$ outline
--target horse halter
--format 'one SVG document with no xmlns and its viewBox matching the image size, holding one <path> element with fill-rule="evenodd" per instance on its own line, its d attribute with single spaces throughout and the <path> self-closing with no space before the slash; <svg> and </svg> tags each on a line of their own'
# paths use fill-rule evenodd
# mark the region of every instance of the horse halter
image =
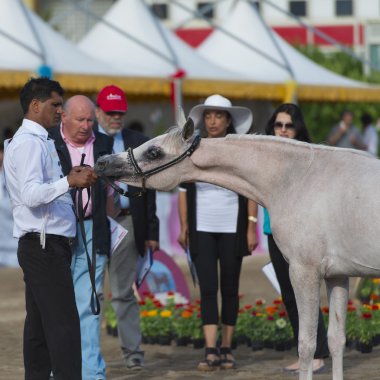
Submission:
<svg viewBox="0 0 380 380">
<path fill-rule="evenodd" d="M 142 171 L 137 162 L 133 154 L 133 150 L 130 146 L 127 151 L 127 156 L 129 161 L 132 165 L 135 171 L 134 175 L 138 176 L 142 178 L 142 190 L 132 194 L 122 189 L 106 177 L 105 178 L 112 188 L 116 191 L 121 195 L 129 197 L 137 197 L 142 195 L 146 190 L 145 182 L 147 178 L 168 168 L 175 165 L 183 160 L 187 157 L 190 157 L 199 145 L 201 138 L 199 135 L 196 135 L 193 140 L 189 148 L 186 150 L 179 156 L 175 158 L 171 161 L 155 168 L 146 171 Z"/>
</svg>

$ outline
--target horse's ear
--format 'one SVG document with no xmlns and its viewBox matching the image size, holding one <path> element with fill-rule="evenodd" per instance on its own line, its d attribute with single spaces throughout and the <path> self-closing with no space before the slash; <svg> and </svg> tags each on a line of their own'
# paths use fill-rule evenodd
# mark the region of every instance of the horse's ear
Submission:
<svg viewBox="0 0 380 380">
<path fill-rule="evenodd" d="M 192 119 L 190 118 L 189 117 L 183 127 L 182 132 L 182 137 L 184 141 L 185 141 L 192 137 L 194 132 L 194 123 Z"/>
<path fill-rule="evenodd" d="M 178 107 L 177 118 L 177 126 L 182 127 L 186 124 L 186 119 L 183 108 L 180 106 Z"/>
</svg>

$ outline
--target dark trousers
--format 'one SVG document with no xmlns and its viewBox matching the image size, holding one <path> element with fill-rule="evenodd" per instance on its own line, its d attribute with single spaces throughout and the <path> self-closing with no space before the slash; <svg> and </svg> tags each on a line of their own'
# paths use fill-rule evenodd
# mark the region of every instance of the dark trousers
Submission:
<svg viewBox="0 0 380 380">
<path fill-rule="evenodd" d="M 24 274 L 26 305 L 26 316 L 24 330 L 24 354 L 25 380 L 47 380 L 52 369 L 55 380 L 81 380 L 81 348 L 79 316 L 76 308 L 73 284 L 70 268 L 71 258 L 71 250 L 67 239 L 59 237 L 47 237 L 45 249 L 42 249 L 38 238 L 21 237 L 19 241 L 18 248 L 18 260 Z"/>
<path fill-rule="evenodd" d="M 218 285 L 218 260 L 220 264 L 220 283 L 222 307 L 221 310 L 221 320 L 223 324 L 234 326 L 236 322 L 239 305 L 239 281 L 242 258 L 235 255 L 236 239 L 236 234 L 232 233 L 220 233 L 196 232 L 198 241 L 199 253 L 194 261 L 200 285 L 201 299 L 201 316 L 203 325 L 214 324 L 218 324 L 219 320 L 219 316 L 217 299 Z"/>
<path fill-rule="evenodd" d="M 294 291 L 290 281 L 289 270 L 289 266 L 275 242 L 272 235 L 268 235 L 268 245 L 270 257 L 280 286 L 283 302 L 285 305 L 292 327 L 294 335 L 298 343 L 299 320 L 298 313 Z M 321 310 L 319 310 L 319 315 L 317 335 L 317 346 L 314 358 L 325 358 L 329 356 L 329 351 L 328 347 L 326 329 L 325 327 Z"/>
</svg>

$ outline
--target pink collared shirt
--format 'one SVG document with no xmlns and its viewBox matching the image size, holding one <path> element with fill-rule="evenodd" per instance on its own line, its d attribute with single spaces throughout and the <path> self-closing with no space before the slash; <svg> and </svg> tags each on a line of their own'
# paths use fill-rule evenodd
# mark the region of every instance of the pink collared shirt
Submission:
<svg viewBox="0 0 380 380">
<path fill-rule="evenodd" d="M 72 166 L 79 166 L 81 162 L 83 152 L 85 156 L 84 164 L 88 165 L 92 167 L 94 166 L 93 144 L 95 140 L 95 136 L 93 132 L 90 138 L 88 139 L 83 147 L 77 147 L 68 140 L 65 136 L 63 132 L 63 127 L 61 123 L 60 133 L 63 139 L 67 146 L 71 159 Z M 85 217 L 92 216 L 92 203 L 91 198 L 86 209 Z M 88 198 L 88 194 L 86 188 L 82 192 L 83 207 L 87 204 Z"/>
</svg>

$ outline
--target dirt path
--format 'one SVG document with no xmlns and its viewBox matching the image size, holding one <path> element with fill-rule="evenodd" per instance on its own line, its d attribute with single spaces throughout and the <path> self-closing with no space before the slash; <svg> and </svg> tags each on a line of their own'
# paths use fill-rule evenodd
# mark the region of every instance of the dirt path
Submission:
<svg viewBox="0 0 380 380">
<path fill-rule="evenodd" d="M 297 378 L 283 373 L 281 369 L 295 359 L 296 353 L 294 349 L 285 353 L 268 350 L 253 353 L 248 347 L 239 346 L 235 353 L 239 368 L 235 371 L 218 371 L 214 373 L 201 373 L 196 370 L 196 364 L 202 358 L 203 350 L 196 350 L 191 347 L 184 347 L 147 345 L 143 346 L 146 353 L 146 369 L 139 373 L 128 372 L 123 365 L 120 354 L 118 339 L 106 335 L 103 329 L 102 334 L 103 353 L 108 367 L 107 372 L 107 380 L 146 379 L 158 380 L 169 379 L 192 380 L 197 379 L 249 379 L 254 380 L 259 379 L 272 380 Z M 0 380 L 23 380 L 22 343 L 22 332 L 24 316 L 24 286 L 20 269 L 0 268 Z M 277 295 L 261 272 L 261 268 L 268 260 L 267 256 L 262 255 L 245 259 L 241 279 L 241 291 L 247 304 L 253 302 L 258 298 L 264 298 L 271 302 Z M 345 380 L 355 380 L 365 377 L 366 380 L 376 380 L 380 378 L 379 372 L 380 368 L 380 347 L 376 347 L 372 353 L 364 355 L 356 351 L 347 351 L 344 358 Z M 320 380 L 331 379 L 331 359 L 327 363 L 328 372 L 314 377 Z M 322 292 L 322 303 L 325 304 L 325 293 Z M 197 297 L 197 290 L 192 290 L 192 296 Z"/>
</svg>

